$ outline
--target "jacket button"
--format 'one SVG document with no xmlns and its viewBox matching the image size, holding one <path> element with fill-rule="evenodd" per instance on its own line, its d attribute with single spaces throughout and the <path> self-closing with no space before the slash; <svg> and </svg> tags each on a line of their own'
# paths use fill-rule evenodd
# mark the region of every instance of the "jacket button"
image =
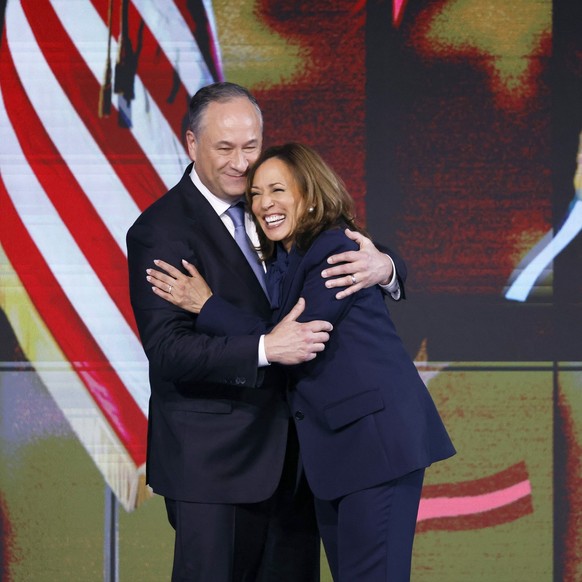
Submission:
<svg viewBox="0 0 582 582">
<path fill-rule="evenodd" d="M 294 415 L 295 419 L 299 421 L 304 419 L 304 414 L 301 410 L 297 410 Z"/>
</svg>

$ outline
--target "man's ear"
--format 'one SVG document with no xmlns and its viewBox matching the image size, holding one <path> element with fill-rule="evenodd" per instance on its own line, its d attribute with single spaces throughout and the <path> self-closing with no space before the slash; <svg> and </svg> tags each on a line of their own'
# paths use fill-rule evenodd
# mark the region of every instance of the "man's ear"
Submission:
<svg viewBox="0 0 582 582">
<path fill-rule="evenodd" d="M 193 132 L 188 128 L 185 135 L 186 139 L 186 143 L 188 154 L 192 161 L 196 161 L 196 148 L 197 144 L 195 136 Z"/>
</svg>

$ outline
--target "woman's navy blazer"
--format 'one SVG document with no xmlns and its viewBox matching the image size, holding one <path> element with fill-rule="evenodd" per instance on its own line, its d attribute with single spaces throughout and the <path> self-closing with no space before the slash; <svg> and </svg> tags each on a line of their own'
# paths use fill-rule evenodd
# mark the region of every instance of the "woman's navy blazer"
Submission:
<svg viewBox="0 0 582 582">
<path fill-rule="evenodd" d="M 455 450 L 429 393 L 393 325 L 381 289 L 377 287 L 362 290 L 343 300 L 336 300 L 337 289 L 327 289 L 321 276 L 328 256 L 358 248 L 340 228 L 321 233 L 305 253 L 292 249 L 288 257 L 288 268 L 282 282 L 280 306 L 274 315 L 275 323 L 288 313 L 301 296 L 306 300 L 306 307 L 299 321 L 321 319 L 331 322 L 334 328 L 324 350 L 312 361 L 292 367 L 288 398 L 300 442 L 301 457 L 309 484 L 317 498 L 332 499 L 388 481 L 454 455 Z M 221 334 L 246 333 L 257 330 L 260 325 L 254 316 L 243 317 L 240 311 L 214 295 L 202 309 L 197 324 L 210 333 Z"/>
</svg>

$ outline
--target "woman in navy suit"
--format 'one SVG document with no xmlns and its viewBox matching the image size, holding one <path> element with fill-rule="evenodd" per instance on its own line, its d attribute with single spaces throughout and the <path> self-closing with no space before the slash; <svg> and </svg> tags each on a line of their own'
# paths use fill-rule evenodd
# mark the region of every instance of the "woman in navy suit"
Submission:
<svg viewBox="0 0 582 582">
<path fill-rule="evenodd" d="M 289 368 L 288 400 L 298 433 L 302 463 L 315 500 L 318 525 L 335 582 L 409 581 L 413 540 L 425 468 L 456 453 L 428 391 L 396 332 L 379 287 L 366 288 L 340 301 L 335 298 L 336 290 L 326 288 L 320 274 L 328 256 L 358 248 L 344 233 L 345 228 L 355 229 L 352 201 L 341 180 L 313 149 L 299 144 L 288 144 L 265 149 L 248 175 L 247 197 L 257 224 L 273 308 L 273 322 L 264 323 L 212 294 L 192 265 L 186 265 L 193 278 L 189 278 L 166 264 L 174 290 L 171 301 L 198 313 L 197 326 L 201 331 L 215 335 L 247 334 L 274 325 L 303 297 L 306 305 L 300 320 L 322 319 L 335 325 L 325 350 L 312 361 Z M 155 286 L 167 286 L 166 275 L 161 275 Z M 188 288 L 188 299 L 178 302 Z"/>
</svg>

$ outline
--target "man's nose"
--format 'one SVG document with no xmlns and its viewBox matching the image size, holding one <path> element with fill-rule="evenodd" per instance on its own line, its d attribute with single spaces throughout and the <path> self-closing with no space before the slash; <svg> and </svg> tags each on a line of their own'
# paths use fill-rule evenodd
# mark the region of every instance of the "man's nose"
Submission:
<svg viewBox="0 0 582 582">
<path fill-rule="evenodd" d="M 244 172 L 248 169 L 249 165 L 249 161 L 242 150 L 234 150 L 231 160 L 232 165 L 237 171 Z"/>
</svg>

